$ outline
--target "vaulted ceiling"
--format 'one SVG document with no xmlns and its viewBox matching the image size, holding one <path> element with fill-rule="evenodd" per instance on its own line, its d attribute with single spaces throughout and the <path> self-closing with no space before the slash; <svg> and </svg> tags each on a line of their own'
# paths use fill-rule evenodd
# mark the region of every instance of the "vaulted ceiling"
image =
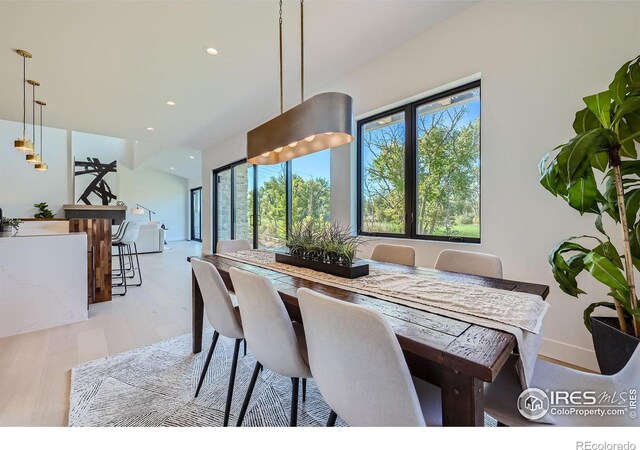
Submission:
<svg viewBox="0 0 640 450">
<path fill-rule="evenodd" d="M 46 124 L 50 126 L 152 143 L 185 154 L 192 150 L 204 150 L 238 132 L 256 125 L 279 112 L 277 27 L 278 1 L 229 1 L 172 1 L 0 2 L 0 119 L 21 121 L 21 80 L 22 60 L 13 52 L 17 47 L 32 52 L 34 57 L 27 64 L 27 76 L 41 82 L 37 96 L 47 101 Z M 373 58 L 468 6 L 471 2 L 439 1 L 342 1 L 306 0 L 305 5 L 305 38 L 306 92 L 311 94 Z M 299 11 L 297 1 L 285 1 L 284 8 L 285 109 L 299 102 Z M 212 45 L 220 53 L 212 57 L 203 50 Z M 175 106 L 165 105 L 166 100 L 175 101 Z"/>
</svg>

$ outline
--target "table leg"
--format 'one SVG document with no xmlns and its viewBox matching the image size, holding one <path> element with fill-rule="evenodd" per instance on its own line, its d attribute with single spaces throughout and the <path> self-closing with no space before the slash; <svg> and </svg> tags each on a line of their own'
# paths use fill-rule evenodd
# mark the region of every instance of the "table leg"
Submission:
<svg viewBox="0 0 640 450">
<path fill-rule="evenodd" d="M 199 353 L 202 349 L 203 320 L 204 306 L 202 294 L 194 272 L 192 270 L 192 329 L 193 349 L 193 353 Z"/>
<path fill-rule="evenodd" d="M 443 367 L 442 371 L 441 390 L 443 421 L 443 426 L 484 426 L 484 385 L 483 381 L 467 376 L 455 370 Z"/>
</svg>

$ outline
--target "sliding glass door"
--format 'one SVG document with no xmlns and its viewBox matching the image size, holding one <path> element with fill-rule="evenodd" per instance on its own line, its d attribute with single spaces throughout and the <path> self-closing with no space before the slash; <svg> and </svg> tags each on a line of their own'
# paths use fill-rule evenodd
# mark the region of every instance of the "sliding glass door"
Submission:
<svg viewBox="0 0 640 450">
<path fill-rule="evenodd" d="M 191 240 L 202 241 L 202 216 L 201 212 L 202 198 L 202 187 L 191 189 L 191 198 L 190 202 L 191 218 Z"/>
<path fill-rule="evenodd" d="M 214 171 L 213 210 L 213 227 L 214 231 L 213 242 L 214 251 L 219 240 L 248 239 L 255 247 L 254 195 L 255 183 L 254 166 L 242 161 L 221 168 Z"/>
<path fill-rule="evenodd" d="M 254 248 L 265 248 L 276 249 L 285 247 L 286 236 L 290 228 L 306 221 L 315 221 L 319 223 L 328 223 L 330 219 L 330 153 L 326 151 L 299 158 L 290 162 L 274 165 L 262 165 L 256 166 L 240 161 L 214 170 L 213 209 L 213 250 L 219 240 L 246 239 L 253 243 Z"/>
</svg>

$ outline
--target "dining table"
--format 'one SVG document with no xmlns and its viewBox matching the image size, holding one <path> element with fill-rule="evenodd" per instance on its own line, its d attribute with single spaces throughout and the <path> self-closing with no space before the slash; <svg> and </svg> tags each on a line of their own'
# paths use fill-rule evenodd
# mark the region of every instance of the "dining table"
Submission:
<svg viewBox="0 0 640 450">
<path fill-rule="evenodd" d="M 235 291 L 228 271 L 233 267 L 264 276 L 272 281 L 292 320 L 302 322 L 296 290 L 304 287 L 346 302 L 365 306 L 381 313 L 395 332 L 410 371 L 413 376 L 440 387 L 442 406 L 442 420 L 444 426 L 484 426 L 484 384 L 495 380 L 517 345 L 515 337 L 510 333 L 422 310 L 319 282 L 226 257 L 221 254 L 188 257 L 197 258 L 209 262 L 215 266 L 229 291 Z M 367 260 L 371 268 L 386 269 L 414 274 L 424 271 L 442 281 L 448 281 L 537 295 L 544 299 L 548 296 L 549 289 L 546 285 L 443 271 L 426 268 L 412 267 Z M 202 351 L 203 322 L 204 306 L 200 287 L 192 271 L 192 324 L 193 354 Z"/>
</svg>

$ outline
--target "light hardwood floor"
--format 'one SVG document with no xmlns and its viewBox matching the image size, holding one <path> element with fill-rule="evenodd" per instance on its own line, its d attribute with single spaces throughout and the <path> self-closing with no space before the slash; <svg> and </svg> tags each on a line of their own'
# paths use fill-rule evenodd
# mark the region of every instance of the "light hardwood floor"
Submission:
<svg viewBox="0 0 640 450">
<path fill-rule="evenodd" d="M 191 271 L 185 257 L 201 253 L 201 245 L 196 242 L 169 242 L 170 249 L 162 253 L 140 255 L 144 285 L 130 289 L 125 297 L 114 297 L 113 301 L 90 305 L 89 320 L 73 324 L 0 339 L 0 426 L 67 426 L 70 385 L 70 369 L 77 364 L 126 351 L 186 333 L 191 332 Z"/>
</svg>

